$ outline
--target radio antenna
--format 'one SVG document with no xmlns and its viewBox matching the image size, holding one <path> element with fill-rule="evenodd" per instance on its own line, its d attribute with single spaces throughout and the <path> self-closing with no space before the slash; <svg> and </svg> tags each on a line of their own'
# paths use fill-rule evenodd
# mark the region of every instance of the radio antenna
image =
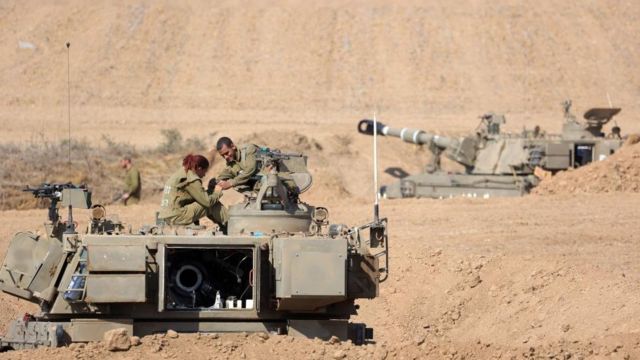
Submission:
<svg viewBox="0 0 640 360">
<path fill-rule="evenodd" d="M 71 165 L 71 112 L 70 85 L 70 42 L 66 42 L 67 54 L 67 77 L 68 99 L 68 162 L 69 168 Z"/>
<path fill-rule="evenodd" d="M 606 92 L 608 103 L 610 108 L 613 108 L 611 99 L 608 91 Z"/>
<path fill-rule="evenodd" d="M 378 175 L 377 152 L 377 123 L 376 114 L 374 110 L 373 117 L 373 173 L 374 195 L 374 222 L 377 223 L 379 222 L 379 203 L 378 180 Z"/>
</svg>

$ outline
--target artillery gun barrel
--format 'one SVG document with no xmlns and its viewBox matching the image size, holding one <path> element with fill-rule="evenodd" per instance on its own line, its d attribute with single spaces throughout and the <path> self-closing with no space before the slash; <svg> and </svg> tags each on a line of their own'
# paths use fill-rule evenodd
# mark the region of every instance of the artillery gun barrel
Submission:
<svg viewBox="0 0 640 360">
<path fill-rule="evenodd" d="M 377 121 L 377 130 L 379 135 L 397 137 L 406 142 L 422 145 L 428 145 L 433 144 L 439 148 L 445 149 L 453 145 L 454 141 L 449 138 L 429 133 L 419 129 L 403 128 L 392 128 Z M 362 134 L 369 135 L 373 135 L 374 120 L 364 119 L 358 123 L 358 131 Z"/>
</svg>

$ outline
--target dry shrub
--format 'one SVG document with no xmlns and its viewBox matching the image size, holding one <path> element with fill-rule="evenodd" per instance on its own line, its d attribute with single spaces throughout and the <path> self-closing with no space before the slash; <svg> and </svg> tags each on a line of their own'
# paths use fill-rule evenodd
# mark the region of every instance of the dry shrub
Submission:
<svg viewBox="0 0 640 360">
<path fill-rule="evenodd" d="M 64 183 L 87 184 L 92 192 L 92 197 L 95 203 L 110 203 L 123 187 L 124 172 L 119 165 L 119 160 L 124 156 L 131 156 L 141 172 L 143 189 L 143 199 L 150 199 L 162 190 L 164 182 L 169 175 L 179 164 L 185 152 L 204 151 L 205 139 L 192 138 L 182 142 L 182 135 L 174 129 L 164 131 L 165 140 L 158 148 L 138 149 L 133 144 L 118 142 L 104 135 L 101 143 L 92 143 L 85 140 L 76 140 L 54 143 L 39 139 L 18 144 L 14 143 L 0 144 L 0 155 L 5 160 L 0 167 L 0 210 L 33 208 L 46 205 L 35 200 L 31 194 L 21 191 L 28 185 L 33 187 L 45 183 Z"/>
</svg>

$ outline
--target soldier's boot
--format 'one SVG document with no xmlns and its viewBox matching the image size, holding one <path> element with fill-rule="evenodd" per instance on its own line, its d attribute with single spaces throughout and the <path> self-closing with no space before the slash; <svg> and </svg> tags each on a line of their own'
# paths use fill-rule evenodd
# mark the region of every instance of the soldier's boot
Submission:
<svg viewBox="0 0 640 360">
<path fill-rule="evenodd" d="M 218 202 L 211 207 L 207 212 L 207 217 L 219 226 L 220 229 L 226 236 L 227 232 L 228 213 L 225 206 Z"/>
</svg>

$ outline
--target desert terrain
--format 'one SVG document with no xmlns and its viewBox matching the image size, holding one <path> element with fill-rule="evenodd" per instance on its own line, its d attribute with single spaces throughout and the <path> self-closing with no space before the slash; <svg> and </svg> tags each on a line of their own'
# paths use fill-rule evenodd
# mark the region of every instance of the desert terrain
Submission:
<svg viewBox="0 0 640 360">
<path fill-rule="evenodd" d="M 538 125 L 550 132 L 559 132 L 562 121 L 561 101 L 572 98 L 576 116 L 595 106 L 618 106 L 623 110 L 615 119 L 624 134 L 640 133 L 640 40 L 640 7 L 635 1 L 524 2 L 516 1 L 329 1 L 317 4 L 294 0 L 234 1 L 20 1 L 0 0 L 0 149 L 0 194 L 50 179 L 79 178 L 98 190 L 95 200 L 104 202 L 117 189 L 120 173 L 113 143 L 135 153 L 145 184 L 142 204 L 126 207 L 116 204 L 106 209 L 135 228 L 152 221 L 160 200 L 158 189 L 190 148 L 186 145 L 176 154 L 151 151 L 164 141 L 162 130 L 177 129 L 185 139 L 196 137 L 204 153 L 220 135 L 307 154 L 315 185 L 301 199 L 330 209 L 330 221 L 356 225 L 372 219 L 371 138 L 356 134 L 357 121 L 374 115 L 385 124 L 420 128 L 452 136 L 474 130 L 482 113 L 493 111 L 507 114 L 506 130 L 515 132 Z M 380 298 L 360 302 L 360 313 L 354 320 L 375 328 L 375 342 L 364 346 L 274 335 L 238 334 L 181 334 L 176 338 L 152 335 L 127 352 L 109 353 L 100 342 L 66 348 L 17 351 L 0 354 L 1 358 L 21 359 L 158 358 L 308 358 L 489 359 L 493 358 L 640 359 L 640 237 L 637 222 L 640 212 L 640 145 L 631 145 L 605 161 L 547 179 L 533 194 L 520 198 L 382 200 L 381 214 L 389 218 L 390 278 L 381 285 Z M 41 229 L 47 211 L 0 195 L 0 256 L 4 254 L 15 231 Z M 421 171 L 428 160 L 428 150 L 392 139 L 379 139 L 380 184 L 394 181 L 381 170 L 398 166 L 410 173 Z M 3 294 L 0 303 L 0 329 L 4 332 L 9 321 L 36 307 Z M 73 154 L 68 166 L 63 145 L 69 136 L 67 102 L 67 40 L 70 46 L 71 138 L 92 150 Z M 51 147 L 51 158 L 27 156 Z M 228 204 L 240 199 L 231 192 L 222 199 Z M 110 189 L 99 184 L 100 179 L 109 179 Z M 77 219 L 88 218 L 87 212 L 77 211 Z M 216 158 L 212 174 L 223 165 Z"/>
</svg>

